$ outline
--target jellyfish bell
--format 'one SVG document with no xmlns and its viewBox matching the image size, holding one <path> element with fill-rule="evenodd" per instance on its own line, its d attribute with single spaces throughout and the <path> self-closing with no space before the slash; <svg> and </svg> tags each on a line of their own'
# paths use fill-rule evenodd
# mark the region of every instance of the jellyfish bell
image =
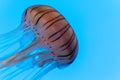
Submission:
<svg viewBox="0 0 120 80">
<path fill-rule="evenodd" d="M 20 28 L 22 29 L 19 31 L 19 34 L 23 34 L 23 35 L 18 41 L 22 41 L 26 40 L 27 37 L 33 35 L 34 33 L 34 38 L 33 36 L 30 40 L 31 36 L 27 41 L 31 40 L 31 45 L 29 42 L 29 45 L 25 46 L 25 48 L 16 53 L 10 57 L 6 59 L 1 62 L 2 63 L 0 67 L 2 68 L 7 67 L 17 66 L 17 69 L 7 74 L 6 77 L 2 76 L 5 79 L 11 79 L 29 69 L 33 69 L 35 72 L 34 73 L 32 77 L 28 77 L 29 73 L 24 79 L 36 80 L 39 79 L 48 72 L 54 68 L 63 66 L 68 65 L 73 62 L 77 54 L 78 48 L 78 42 L 75 34 L 72 28 L 65 18 L 56 10 L 53 8 L 49 6 L 43 5 L 38 5 L 34 6 L 27 8 L 23 15 L 23 19 Z M 38 69 L 39 70 L 34 70 L 34 69 L 37 65 Z M 13 35 L 13 31 L 11 34 Z M 23 39 L 23 36 L 25 37 Z M 11 73 L 14 72 L 16 73 Z M 26 43 L 22 43 L 24 44 Z M 10 74 L 12 75 L 9 75 Z"/>
<path fill-rule="evenodd" d="M 33 6 L 28 8 L 25 13 L 24 18 L 25 16 L 25 21 L 28 23 L 30 23 L 37 36 L 39 36 L 41 40 L 41 43 L 43 40 L 44 45 L 47 45 L 51 50 L 51 54 L 53 54 L 56 58 L 57 56 L 57 61 L 59 58 L 60 62 L 59 63 L 63 64 L 70 63 L 72 61 L 71 58 L 72 58 L 76 55 L 77 51 L 77 46 L 78 46 L 76 37 L 73 30 L 70 25 L 62 15 L 57 11 L 53 8 L 49 6 L 39 5 L 35 6 Z M 65 59 L 69 59 L 71 60 L 67 61 L 65 61 Z M 61 45 L 59 44 L 60 42 L 61 44 Z M 71 54 L 70 52 L 71 50 Z"/>
</svg>

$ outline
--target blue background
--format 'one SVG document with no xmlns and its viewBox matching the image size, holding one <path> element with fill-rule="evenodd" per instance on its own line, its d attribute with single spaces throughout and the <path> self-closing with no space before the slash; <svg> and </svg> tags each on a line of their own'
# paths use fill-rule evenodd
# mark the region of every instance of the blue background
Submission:
<svg viewBox="0 0 120 80">
<path fill-rule="evenodd" d="M 0 0 L 0 34 L 2 34 L 10 31 L 18 27 L 21 21 L 21 16 L 24 10 L 28 7 L 32 5 L 39 4 L 44 4 L 52 6 L 62 13 L 70 23 L 72 26 L 77 36 L 79 43 L 79 50 L 78 55 L 74 63 L 67 67 L 62 69 L 55 69 L 50 72 L 41 79 L 44 80 L 120 80 L 120 1 L 118 0 L 18 0 Z"/>
</svg>

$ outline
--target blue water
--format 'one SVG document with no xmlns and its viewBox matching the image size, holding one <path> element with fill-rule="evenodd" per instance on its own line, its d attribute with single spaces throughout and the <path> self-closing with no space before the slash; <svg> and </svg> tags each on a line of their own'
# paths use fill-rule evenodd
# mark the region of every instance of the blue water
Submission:
<svg viewBox="0 0 120 80">
<path fill-rule="evenodd" d="M 78 55 L 74 63 L 67 67 L 62 69 L 55 69 L 50 72 L 41 79 L 44 80 L 120 80 L 120 1 L 118 0 L 23 0 L 19 1 L 15 0 L 0 0 L 0 34 L 2 34 L 10 31 L 18 27 L 21 21 L 21 16 L 24 10 L 28 7 L 32 5 L 39 4 L 43 4 L 52 6 L 55 8 L 64 15 L 69 22 L 72 26 L 77 36 L 79 43 L 79 50 Z"/>
</svg>

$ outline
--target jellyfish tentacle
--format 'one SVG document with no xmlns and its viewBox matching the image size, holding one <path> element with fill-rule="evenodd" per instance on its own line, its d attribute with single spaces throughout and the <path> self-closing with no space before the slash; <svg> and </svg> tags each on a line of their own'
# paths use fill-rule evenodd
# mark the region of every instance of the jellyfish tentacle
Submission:
<svg viewBox="0 0 120 80">
<path fill-rule="evenodd" d="M 40 70 L 34 75 L 33 76 L 31 79 L 32 80 L 39 80 L 46 74 L 57 67 L 57 64 L 54 60 L 53 62 L 49 62 L 45 64 L 47 65 L 44 65 L 44 68 Z"/>
<path fill-rule="evenodd" d="M 31 69 L 33 66 L 30 67 L 30 65 L 29 63 L 24 64 L 24 62 L 23 64 L 24 61 L 23 62 L 16 64 L 15 66 L 18 68 L 16 70 L 11 72 L 4 77 L 4 79 L 8 80 L 12 79 L 18 75 L 19 73 L 19 75 L 26 71 L 27 70 Z M 18 66 L 18 65 L 19 64 L 19 65 L 22 64 L 24 65 Z M 27 66 L 28 64 L 29 64 L 29 66 Z M 31 62 L 32 64 L 32 61 Z"/>
<path fill-rule="evenodd" d="M 4 66 L 0 65 L 0 68 L 3 68 L 5 66 L 9 66 L 11 63 L 21 61 L 23 58 L 23 60 L 27 57 L 25 55 L 29 54 L 29 52 L 30 52 L 34 49 L 34 45 L 38 44 L 37 43 L 36 38 L 35 41 L 29 46 L 23 50 L 17 53 L 13 56 L 12 56 L 9 58 L 5 60 L 3 60 L 2 64 L 5 64 L 3 65 Z M 21 55 L 25 56 L 23 57 L 19 60 L 16 59 L 20 58 Z M 32 48 L 31 49 L 31 50 L 28 49 Z"/>
<path fill-rule="evenodd" d="M 22 74 L 24 71 L 29 70 L 28 68 L 27 69 L 23 69 L 23 66 L 21 70 L 19 69 L 16 72 L 14 71 L 14 73 L 12 72 L 8 74 L 5 78 L 6 80 L 9 80 L 12 79 L 15 77 L 19 74 L 19 75 Z M 53 61 L 53 59 L 48 59 L 47 61 L 45 60 L 46 62 L 43 63 L 46 64 L 46 62 L 50 62 Z M 32 67 L 35 67 L 35 65 L 33 65 Z M 9 74 L 12 74 L 10 76 L 8 76 Z M 26 65 L 24 65 L 24 67 L 26 67 Z M 42 68 L 43 64 L 41 65 Z M 38 69 L 40 68 L 39 66 Z M 29 67 L 31 66 L 29 65 Z M 36 70 L 39 71 L 39 70 Z M 41 61 L 42 62 L 42 61 Z M 40 63 L 40 62 L 39 62 Z M 30 68 L 31 69 L 31 68 Z M 22 70 L 23 69 L 23 70 Z M 29 76 L 29 75 L 28 75 Z"/>
<path fill-rule="evenodd" d="M 29 58 L 37 56 L 44 53 L 41 53 L 43 52 L 33 55 L 29 56 L 25 56 L 19 59 L 13 59 L 9 62 L 10 61 L 6 62 L 2 62 L 5 64 L 1 66 L 1 68 L 9 66 L 15 64 L 19 63 Z"/>
<path fill-rule="evenodd" d="M 33 65 L 34 63 L 33 68 L 35 67 L 37 67 L 39 69 L 33 69 L 32 72 L 33 73 L 33 71 L 35 75 L 40 69 L 41 71 L 41 67 L 43 70 L 45 63 L 43 65 L 43 60 L 44 61 L 45 61 L 47 60 L 44 60 L 48 58 L 48 55 L 49 57 L 50 58 L 46 61 L 54 61 L 52 60 L 54 59 L 50 57 L 52 56 L 49 56 L 49 54 L 48 53 L 46 54 L 41 54 L 43 55 L 39 56 L 39 59 L 37 59 L 33 60 Z M 30 77 L 31 73 L 29 74 L 27 74 L 25 78 L 22 80 L 31 80 Z M 41 63 L 42 63 L 42 65 L 40 65 Z M 35 65 L 36 65 L 37 66 L 35 66 Z M 27 68 L 27 70 L 28 70 L 28 69 Z M 32 75 L 33 75 L 34 74 L 32 74 Z M 32 76 L 31 75 L 31 77 L 32 77 Z"/>
<path fill-rule="evenodd" d="M 26 45 L 27 47 L 29 43 L 30 44 L 33 40 L 35 36 L 35 34 L 33 30 L 31 28 L 31 31 L 23 33 L 19 36 L 15 37 L 17 38 L 14 37 L 7 41 L 8 42 L 1 43 L 1 41 L 5 41 L 4 40 L 0 40 L 0 44 L 1 44 L 0 47 L 0 52 L 4 54 L 7 50 L 9 50 L 10 47 L 16 45 L 14 44 L 19 44 L 20 46 L 19 50 L 21 48 L 22 49 L 26 47 Z M 7 35 L 9 35 L 8 33 Z M 16 35 L 15 33 L 14 35 Z M 3 37 L 5 37 L 4 35 Z M 1 53 L 0 55 L 2 55 Z M 30 39 L 32 40 L 29 40 Z M 26 43 L 26 44 L 25 45 L 25 43 Z"/>
<path fill-rule="evenodd" d="M 18 36 L 17 38 L 13 38 L 11 39 L 7 42 L 3 42 L 3 45 L 1 42 L 0 45 L 1 43 L 0 48 L 3 48 L 9 46 L 14 43 L 14 42 L 19 40 L 20 39 L 22 35 Z M 13 39 L 13 40 L 12 41 L 12 39 Z M 3 41 L 4 41 L 4 40 L 3 39 Z"/>
<path fill-rule="evenodd" d="M 11 80 L 18 75 L 22 74 L 23 72 L 24 71 L 19 69 L 15 72 L 12 72 L 12 75 L 11 73 L 7 75 L 4 79 L 7 80 Z"/>
<path fill-rule="evenodd" d="M 8 68 L 4 68 L 0 70 L 0 74 L 6 73 L 8 71 L 13 67 L 6 67 Z"/>
<path fill-rule="evenodd" d="M 23 80 L 37 80 L 44 76 L 46 74 L 53 69 L 57 67 L 57 63 L 55 61 L 51 61 L 47 63 L 41 67 L 39 67 L 36 71 L 31 74 L 27 75 Z"/>
<path fill-rule="evenodd" d="M 17 67 L 19 68 L 17 69 L 14 71 L 13 71 L 6 75 L 6 77 L 2 78 L 8 80 L 15 78 L 13 77 L 16 77 L 16 75 L 20 74 L 27 70 L 32 69 L 30 68 L 35 67 L 35 65 L 32 65 L 32 67 L 29 66 L 31 65 L 27 66 L 29 63 L 30 62 L 26 61 L 27 63 L 22 65 L 21 67 Z M 41 58 L 45 58 L 46 60 L 45 56 L 46 58 L 45 54 L 44 57 L 42 54 Z M 34 56 L 32 54 L 33 57 L 27 58 L 29 60 L 31 58 L 32 59 Z M 52 61 L 52 59 L 49 59 L 49 61 Z M 31 61 L 30 61 L 31 63 L 33 62 Z M 21 61 L 20 65 L 22 63 Z M 34 55 L 36 56 L 38 55 Z M 13 72 L 14 72 L 14 73 L 13 74 Z M 8 76 L 9 75 L 11 76 Z"/>
<path fill-rule="evenodd" d="M 13 67 L 10 67 L 6 70 L 3 72 L 2 73 L 0 76 L 0 79 L 3 80 L 6 76 L 7 75 L 15 71 L 16 71 L 16 67 L 15 66 L 11 66 Z"/>
<path fill-rule="evenodd" d="M 5 74 L 6 75 L 1 78 L 3 80 L 11 80 L 11 78 L 18 74 L 22 72 L 22 70 L 18 69 L 16 69 L 10 72 Z"/>
<path fill-rule="evenodd" d="M 0 60 L 2 60 L 6 59 L 11 56 L 15 54 L 17 52 L 23 49 L 31 44 L 35 37 L 35 34 L 33 30 L 31 28 L 30 31 L 22 33 L 21 35 L 16 37 L 17 38 L 13 37 L 14 38 L 4 43 L 0 43 L 0 54 L 1 52 L 0 56 Z M 16 50 L 12 50 L 12 51 L 8 53 L 8 50 L 9 52 L 11 48 L 15 46 L 15 45 L 19 46 L 14 49 Z M 9 35 L 9 34 L 8 33 L 8 35 Z M 16 35 L 16 34 L 15 33 L 15 35 Z M 6 38 L 7 40 L 7 37 Z M 31 39 L 31 40 L 30 41 L 30 39 Z M 3 41 L 4 41 L 4 40 L 3 39 Z"/>
<path fill-rule="evenodd" d="M 14 78 L 17 74 L 20 74 L 23 73 L 24 71 L 29 70 L 29 68 L 27 68 L 25 69 L 25 67 L 30 67 L 30 64 L 28 63 L 28 60 L 26 64 L 24 64 L 23 66 L 19 67 L 19 69 L 22 69 L 22 71 L 18 70 L 16 73 L 12 74 L 12 72 L 8 74 L 12 74 L 12 75 L 9 76 L 6 76 L 6 78 L 5 79 L 8 79 L 8 80 Z M 42 58 L 42 59 L 46 59 L 46 56 L 48 54 L 42 55 L 40 58 Z M 36 64 L 33 63 L 33 66 L 32 67 L 35 67 Z M 53 59 L 49 59 L 47 61 L 52 61 Z M 38 63 L 39 65 L 40 61 L 37 62 L 35 62 Z M 29 64 L 29 66 L 25 66 Z M 26 58 L 29 59 L 29 58 Z M 31 62 L 33 62 L 31 61 Z M 47 56 L 48 57 L 48 56 Z M 32 58 L 32 57 L 31 57 Z M 41 62 L 42 62 L 42 61 Z M 42 66 L 41 66 L 42 67 Z M 31 69 L 31 68 L 30 69 Z"/>
<path fill-rule="evenodd" d="M 29 38 L 30 36 L 30 39 L 32 35 L 33 36 L 35 34 L 32 28 L 30 27 L 27 29 L 26 29 L 19 31 L 15 32 L 15 30 L 11 32 L 4 35 L 5 34 L 1 35 L 0 36 L 0 49 L 7 49 L 8 48 L 13 44 L 20 41 L 24 41 L 25 39 L 24 37 L 28 37 Z M 23 38 L 24 40 L 22 40 Z M 3 38 L 3 39 L 2 40 L 2 38 Z"/>
<path fill-rule="evenodd" d="M 32 74 L 30 73 L 26 75 L 23 79 L 24 80 L 33 80 L 30 78 L 40 70 L 42 69 L 38 67 L 30 72 L 32 72 Z"/>
<path fill-rule="evenodd" d="M 38 66 L 35 66 L 29 70 L 24 71 L 27 73 L 23 75 L 25 76 L 20 79 L 22 80 L 28 80 L 26 79 L 29 75 L 30 76 L 31 73 L 33 73 L 39 69 Z M 17 75 L 17 76 L 12 79 L 14 79 L 20 76 L 21 75 Z"/>
<path fill-rule="evenodd" d="M 29 28 L 18 31 L 13 30 L 15 31 L 13 32 L 8 33 L 1 35 L 0 36 L 0 44 L 3 44 L 1 45 L 0 46 L 6 46 L 6 44 L 8 44 L 9 42 L 9 44 L 13 42 L 11 41 L 15 42 L 14 41 L 19 39 L 20 38 L 25 34 L 33 30 L 31 27 L 27 27 Z"/>
<path fill-rule="evenodd" d="M 14 30 L 10 32 L 0 35 L 0 43 L 8 41 L 12 39 L 12 38 L 16 38 L 22 34 L 24 32 L 29 30 L 30 28 L 29 26 L 29 29 L 24 29 L 21 27 L 19 27 Z"/>
<path fill-rule="evenodd" d="M 9 36 L 11 36 L 15 35 L 15 32 L 17 34 L 24 29 L 21 27 L 17 27 L 17 28 L 10 32 L 3 34 L 0 35 L 0 40 L 4 40 L 7 36 L 8 38 L 6 39 L 9 39 Z M 8 35 L 9 33 L 10 35 Z"/>
<path fill-rule="evenodd" d="M 19 45 L 18 41 L 20 40 L 18 40 L 14 42 L 14 45 L 13 43 L 9 44 L 7 44 L 9 45 L 5 47 L 7 48 L 3 47 L 0 51 L 1 55 L 0 53 L 0 60 L 4 59 L 12 55 L 18 51 L 19 51 L 21 47 L 20 47 L 22 44 L 19 46 L 15 48 L 15 49 L 8 53 L 8 51 L 14 47 L 14 46 Z M 3 54 L 4 54 L 4 55 L 3 56 Z"/>
<path fill-rule="evenodd" d="M 37 59 L 38 60 L 33 60 L 36 62 L 33 62 L 39 64 L 40 68 L 41 67 L 45 65 L 45 63 L 52 61 L 54 61 L 54 58 L 50 55 L 52 54 L 47 53 L 49 54 L 45 54 Z"/>
<path fill-rule="evenodd" d="M 30 55 L 28 58 L 26 58 L 27 60 L 32 59 L 32 60 L 30 60 L 31 63 L 32 64 L 32 67 L 29 66 L 27 66 L 29 63 L 28 61 L 24 60 L 22 62 L 20 61 L 21 63 L 19 63 L 20 64 L 23 63 L 24 61 L 26 61 L 26 63 L 19 67 L 17 67 L 17 65 L 13 65 L 17 67 L 17 69 L 12 71 L 6 74 L 6 75 L 3 75 L 1 79 L 3 79 L 3 80 L 6 79 L 6 80 L 9 80 L 12 79 L 15 77 L 19 74 L 23 73 L 24 71 L 31 69 L 32 67 L 35 67 L 35 65 L 32 63 L 33 62 L 32 60 L 33 60 L 32 58 L 33 58 L 39 55 L 44 54 L 42 52 L 37 54 Z M 41 58 L 47 57 L 44 55 L 41 56 Z M 18 63 L 18 62 L 17 62 Z M 9 76 L 8 76 L 9 75 Z"/>
</svg>

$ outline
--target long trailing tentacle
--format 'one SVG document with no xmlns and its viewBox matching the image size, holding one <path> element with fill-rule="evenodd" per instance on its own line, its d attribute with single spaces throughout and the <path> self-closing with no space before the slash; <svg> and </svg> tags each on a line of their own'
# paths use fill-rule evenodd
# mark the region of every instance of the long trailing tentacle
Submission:
<svg viewBox="0 0 120 80">
<path fill-rule="evenodd" d="M 34 58 L 37 56 L 38 56 L 38 54 L 35 55 L 33 55 L 20 63 L 19 63 L 19 65 L 15 65 L 17 67 L 17 69 L 15 69 L 10 72 L 4 75 L 2 75 L 2 77 L 0 77 L 1 79 L 3 79 L 3 80 L 11 80 L 20 74 L 24 73 L 26 70 L 28 70 L 37 66 L 38 69 L 37 69 L 37 71 L 35 72 L 35 75 L 37 71 L 42 70 L 45 68 L 45 65 L 39 66 L 39 63 L 45 60 L 44 59 L 50 60 L 48 62 L 51 62 L 52 60 L 51 56 L 49 55 L 49 59 L 47 59 L 48 58 L 48 55 L 46 56 L 46 55 L 41 55 L 41 54 L 39 54 L 39 58 L 41 58 L 41 60 L 39 59 L 39 60 L 35 60 Z M 31 76 L 29 74 L 25 77 L 28 78 L 28 76 Z M 40 56 L 42 56 L 40 57 Z M 34 64 L 34 63 L 36 63 Z M 28 64 L 30 64 L 28 65 Z M 43 68 L 41 69 L 41 68 Z M 42 60 L 43 59 L 43 60 Z M 48 65 L 48 64 L 47 64 Z M 25 78 L 24 78 L 25 79 Z"/>
<path fill-rule="evenodd" d="M 30 69 L 34 68 L 34 71 L 35 71 L 34 73 L 36 74 L 36 72 L 38 72 L 39 70 L 41 70 L 42 67 L 44 69 L 44 67 L 43 66 L 40 67 L 38 66 L 39 64 L 37 63 L 38 65 L 32 64 L 32 67 L 30 67 L 31 64 L 28 63 L 27 64 L 24 64 L 24 66 L 21 67 L 17 67 L 17 69 L 9 73 L 9 74 L 6 75 L 6 76 L 5 75 L 3 79 L 6 79 L 6 80 L 11 80 L 17 77 L 17 76 L 23 73 L 26 71 L 30 70 Z M 25 79 L 25 76 L 24 79 L 26 80 L 30 76 L 30 74 L 26 75 L 26 79 Z M 35 68 L 34 67 L 37 67 L 37 69 L 35 70 Z M 33 70 L 32 71 L 33 72 Z M 31 62 L 32 63 L 32 62 Z M 29 65 L 28 64 L 29 64 Z M 32 75 L 33 75 L 33 74 Z"/>
<path fill-rule="evenodd" d="M 33 49 L 34 51 L 34 45 L 37 44 L 37 41 L 36 41 L 29 46 L 23 50 L 17 53 L 13 56 L 12 56 L 9 58 L 2 61 L 1 62 L 3 63 L 0 63 L 0 68 L 2 68 L 6 66 L 8 66 L 14 63 L 19 62 L 22 60 L 26 59 L 28 56 L 27 56 Z M 31 50 L 30 51 L 30 49 L 31 49 Z"/>
<path fill-rule="evenodd" d="M 28 70 L 32 67 L 36 65 L 39 65 L 40 61 L 44 61 L 43 60 L 48 58 L 45 57 L 49 56 L 48 51 L 49 53 L 49 49 L 47 48 L 44 49 L 39 47 L 40 46 L 36 46 L 40 40 L 38 39 L 34 39 L 33 43 L 27 47 L 23 50 L 17 53 L 13 56 L 11 56 L 11 57 L 0 62 L 0 67 L 1 69 L 7 67 L 5 68 L 9 67 L 7 68 L 11 67 L 10 69 L 6 69 L 3 75 L 0 75 L 0 79 L 5 79 L 9 80 L 15 76 L 19 74 L 24 72 L 24 71 Z M 17 65 L 17 69 L 13 69 L 16 68 Z M 39 59 L 40 57 L 41 59 L 41 60 Z M 7 71 L 10 70 L 10 72 Z M 12 69 L 14 70 L 11 70 Z M 7 72 L 9 73 L 6 73 Z"/>
<path fill-rule="evenodd" d="M 34 69 L 37 65 L 37 67 L 35 71 L 33 76 L 29 77 L 27 77 L 31 75 L 29 74 L 27 74 L 24 79 L 26 80 L 27 79 L 31 78 L 33 80 L 41 79 L 39 78 L 41 77 L 52 69 L 56 67 L 56 62 L 54 62 L 53 57 L 49 53 L 49 49 L 47 48 L 44 49 L 46 50 L 41 50 L 42 48 L 38 46 L 36 46 L 40 40 L 35 38 L 36 37 L 32 37 L 34 36 L 34 32 L 32 28 L 28 26 L 24 29 L 20 28 L 20 27 L 13 31 L 12 31 L 9 33 L 2 35 L 0 35 L 0 52 L 3 52 L 11 47 L 11 45 L 12 45 L 18 42 L 23 44 L 22 47 L 21 51 L 20 50 L 21 47 L 10 53 L 9 54 L 10 57 L 8 58 L 4 58 L 6 57 L 0 59 L 0 66 L 2 74 L 0 75 L 0 79 L 5 80 L 11 80 L 20 74 L 24 73 L 26 71 L 31 69 L 31 71 L 34 71 Z M 31 40 L 28 44 L 28 40 L 24 38 L 27 36 L 30 38 L 34 39 L 35 40 Z M 23 45 L 26 43 L 27 41 L 27 45 Z M 32 41 L 33 43 L 30 45 L 29 45 Z M 20 51 L 20 52 L 16 53 L 14 53 L 18 51 Z M 24 48 L 26 49 L 22 50 Z"/>
<path fill-rule="evenodd" d="M 17 64 L 11 66 L 14 66 L 10 69 L 7 70 L 10 70 L 10 72 L 6 71 L 8 72 L 4 72 L 4 74 L 0 75 L 0 79 L 5 80 L 3 79 L 8 80 L 10 80 L 16 76 L 23 73 L 23 72 L 32 68 L 36 66 L 34 65 L 38 66 L 39 65 L 39 61 L 38 63 L 36 59 L 36 62 L 34 61 L 35 59 L 33 59 L 37 56 L 43 56 L 42 59 L 43 57 L 44 59 L 45 55 L 44 56 L 40 54 L 43 54 L 43 52 L 42 52 L 38 54 L 31 55 L 25 58 L 24 56 L 22 59 L 17 59 L 17 61 L 13 61 Z M 18 67 L 16 68 L 13 67 Z M 45 54 L 46 54 L 46 53 L 45 52 Z M 34 64 L 35 63 L 37 64 Z M 13 70 L 11 70 L 11 69 L 12 69 Z"/>
<path fill-rule="evenodd" d="M 46 74 L 50 71 L 57 67 L 57 63 L 54 61 L 50 62 L 45 64 L 47 65 L 43 65 L 45 66 L 41 69 L 37 71 L 39 72 L 37 72 L 32 76 L 31 80 L 39 80 Z"/>
<path fill-rule="evenodd" d="M 9 33 L 8 33 L 1 35 L 0 36 L 0 45 L 1 43 L 0 48 L 7 47 L 8 45 L 13 43 L 17 40 L 18 40 L 26 34 L 30 32 L 31 34 L 32 32 L 30 31 L 34 31 L 33 30 L 31 27 L 27 27 L 29 28 L 18 31 L 15 30 Z M 18 27 L 18 29 L 19 29 L 19 28 Z"/>
<path fill-rule="evenodd" d="M 31 26 L 29 26 L 25 28 L 22 27 L 27 25 L 22 25 L 24 24 L 21 25 L 12 31 L 7 33 L 3 34 L 0 35 L 0 43 L 1 43 L 11 40 L 12 38 L 16 38 L 21 35 L 23 34 L 21 33 L 26 33 L 30 31 L 31 30 Z"/>
<path fill-rule="evenodd" d="M 0 60 L 5 59 L 9 57 L 14 54 L 14 53 L 19 51 L 23 49 L 33 42 L 34 38 L 35 38 L 35 34 L 32 28 L 30 27 L 27 28 L 19 31 L 18 32 L 19 27 L 18 29 L 6 34 L 0 36 L 0 54 L 1 52 L 0 56 Z M 15 46 L 16 46 L 17 44 L 18 48 L 16 48 L 12 51 L 11 52 L 12 49 L 11 48 Z M 9 40 L 9 37 L 5 37 L 9 35 L 11 37 Z M 9 54 L 8 52 L 9 50 Z"/>
</svg>

